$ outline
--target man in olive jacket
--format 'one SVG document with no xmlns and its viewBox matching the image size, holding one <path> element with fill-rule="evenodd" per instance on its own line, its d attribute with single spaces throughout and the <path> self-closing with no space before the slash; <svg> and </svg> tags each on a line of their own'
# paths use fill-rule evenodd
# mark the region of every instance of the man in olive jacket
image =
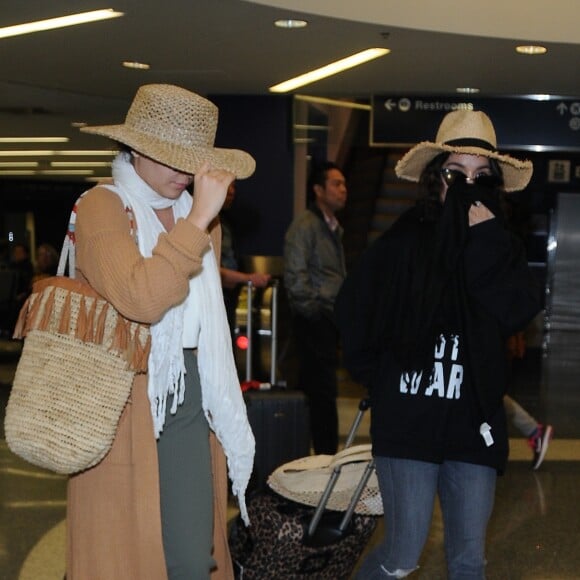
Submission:
<svg viewBox="0 0 580 580">
<path fill-rule="evenodd" d="M 286 234 L 284 252 L 285 263 L 284 282 L 293 316 L 293 332 L 300 360 L 299 385 L 309 399 L 312 442 L 316 454 L 335 454 L 338 446 L 337 383 L 336 374 L 338 363 L 338 334 L 333 315 L 334 301 L 345 277 L 345 262 L 342 241 L 343 231 L 334 214 L 345 206 L 347 191 L 344 175 L 334 163 L 328 162 L 314 168 L 309 181 L 310 192 L 314 197 L 308 208 L 294 219 Z"/>
</svg>

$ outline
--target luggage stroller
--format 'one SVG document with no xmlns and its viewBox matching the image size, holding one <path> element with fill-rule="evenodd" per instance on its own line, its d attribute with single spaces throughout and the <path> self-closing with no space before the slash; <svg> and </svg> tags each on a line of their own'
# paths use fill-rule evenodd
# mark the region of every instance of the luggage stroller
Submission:
<svg viewBox="0 0 580 580">
<path fill-rule="evenodd" d="M 318 579 L 347 580 L 375 529 L 379 517 L 355 512 L 360 499 L 374 470 L 374 460 L 366 461 L 362 475 L 345 511 L 331 511 L 327 506 L 341 474 L 342 465 L 338 464 L 332 469 L 328 482 L 314 508 L 291 500 L 271 491 L 256 494 L 248 500 L 248 508 L 251 524 L 247 529 L 239 517 L 234 521 L 230 534 L 230 548 L 237 580 L 265 580 L 282 579 L 295 580 Z M 350 447 L 363 415 L 370 405 L 364 398 L 359 405 L 359 410 L 347 439 L 346 448 Z"/>
</svg>

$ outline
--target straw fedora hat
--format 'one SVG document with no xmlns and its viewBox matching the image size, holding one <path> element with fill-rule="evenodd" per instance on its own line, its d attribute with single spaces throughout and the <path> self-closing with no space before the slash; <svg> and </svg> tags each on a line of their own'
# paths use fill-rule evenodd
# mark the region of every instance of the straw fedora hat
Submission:
<svg viewBox="0 0 580 580">
<path fill-rule="evenodd" d="M 492 122 L 486 114 L 480 111 L 458 110 L 447 114 L 443 119 L 439 127 L 436 137 L 435 142 L 425 141 L 418 144 L 407 152 L 396 165 L 395 172 L 399 178 L 417 182 L 428 163 L 439 154 L 443 152 L 477 155 L 488 157 L 497 161 L 502 171 L 505 192 L 518 191 L 525 188 L 532 176 L 533 166 L 530 161 L 523 161 L 504 154 L 500 154 L 496 149 L 497 144 L 495 131 Z"/>
<path fill-rule="evenodd" d="M 81 131 L 107 137 L 123 144 L 152 159 L 170 167 L 189 174 L 195 174 L 205 161 L 209 161 L 213 168 L 226 170 L 235 174 L 236 178 L 241 179 L 249 177 L 255 171 L 255 161 L 249 154 L 240 150 L 213 147 L 218 119 L 218 109 L 213 103 L 197 94 L 173 85 L 163 84 L 148 84 L 139 88 L 129 109 L 124 124 L 115 125 L 82 127 Z"/>
</svg>

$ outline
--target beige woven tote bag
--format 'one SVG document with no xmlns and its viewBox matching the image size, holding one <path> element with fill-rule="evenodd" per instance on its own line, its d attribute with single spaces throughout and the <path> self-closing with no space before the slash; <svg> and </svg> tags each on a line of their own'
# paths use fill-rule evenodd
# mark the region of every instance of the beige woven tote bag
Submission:
<svg viewBox="0 0 580 580">
<path fill-rule="evenodd" d="M 13 337 L 24 339 L 23 349 L 17 367 L 6 410 L 5 423 L 6 442 L 12 451 L 32 464 L 63 474 L 74 474 L 96 465 L 110 450 L 121 414 L 130 396 L 134 375 L 146 371 L 151 342 L 149 326 L 126 319 L 88 285 L 63 275 L 66 269 L 73 275 L 75 270 L 74 235 L 77 208 L 75 203 L 61 255 L 57 276 L 41 280 L 34 285 L 31 295 L 21 310 Z M 126 207 L 133 237 L 136 231 L 131 209 Z"/>
<path fill-rule="evenodd" d="M 129 397 L 135 373 L 146 371 L 150 342 L 149 327 L 125 319 L 87 284 L 65 277 L 59 276 L 38 281 L 22 311 L 15 336 L 24 337 L 23 349 L 17 367 L 6 410 L 5 431 L 7 444 L 13 452 L 33 464 L 62 474 L 72 474 L 96 465 L 110 449 L 121 413 Z"/>
</svg>

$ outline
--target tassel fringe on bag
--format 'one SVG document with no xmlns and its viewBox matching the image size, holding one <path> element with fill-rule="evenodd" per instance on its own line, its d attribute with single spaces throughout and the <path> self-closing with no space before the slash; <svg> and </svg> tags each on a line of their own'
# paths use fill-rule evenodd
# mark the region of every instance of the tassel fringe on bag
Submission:
<svg viewBox="0 0 580 580">
<path fill-rule="evenodd" d="M 6 410 L 5 428 L 7 444 L 13 452 L 33 464 L 63 474 L 72 474 L 96 465 L 110 450 L 120 416 L 129 397 L 134 375 L 146 371 L 151 341 L 148 326 L 127 320 L 85 283 L 61 275 L 37 282 L 19 317 L 14 336 L 25 339 Z"/>
</svg>

